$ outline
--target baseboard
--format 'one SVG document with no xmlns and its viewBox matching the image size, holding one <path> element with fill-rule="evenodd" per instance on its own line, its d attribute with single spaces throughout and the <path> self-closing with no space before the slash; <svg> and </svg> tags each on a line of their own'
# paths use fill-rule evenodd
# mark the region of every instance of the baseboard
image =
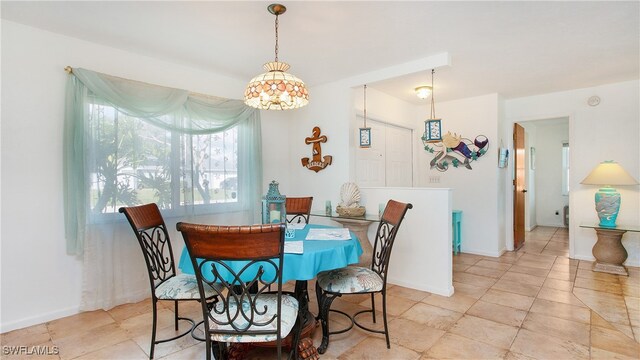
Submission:
<svg viewBox="0 0 640 360">
<path fill-rule="evenodd" d="M 574 255 L 572 258 L 574 259 L 586 261 L 595 261 L 595 258 L 593 256 L 585 255 Z"/>
<path fill-rule="evenodd" d="M 448 297 L 454 294 L 454 290 L 452 284 L 448 289 L 446 288 L 435 287 L 418 285 L 414 283 L 409 283 L 405 281 L 398 279 L 393 279 L 389 278 L 388 281 L 390 284 L 397 285 L 405 287 L 422 291 L 428 292 L 439 295 Z"/>
<path fill-rule="evenodd" d="M 69 316 L 77 314 L 81 312 L 78 306 L 75 306 L 43 314 L 38 315 L 0 324 L 0 333 L 5 333 L 10 331 L 27 327 L 44 323 L 50 321 Z"/>
<path fill-rule="evenodd" d="M 484 256 L 495 257 L 499 257 L 507 250 L 503 249 L 497 252 L 490 252 L 482 250 L 463 248 L 461 252 L 471 254 Z"/>
</svg>

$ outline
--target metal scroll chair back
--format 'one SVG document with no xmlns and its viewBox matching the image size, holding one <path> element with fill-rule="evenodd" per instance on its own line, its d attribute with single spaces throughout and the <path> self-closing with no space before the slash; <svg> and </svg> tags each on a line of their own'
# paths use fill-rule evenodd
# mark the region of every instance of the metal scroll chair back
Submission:
<svg viewBox="0 0 640 360">
<path fill-rule="evenodd" d="M 183 274 L 177 275 L 170 238 L 165 223 L 155 202 L 144 205 L 129 207 L 120 207 L 119 212 L 124 213 L 134 232 L 141 248 L 146 263 L 152 296 L 153 317 L 151 342 L 149 356 L 151 360 L 154 355 L 155 345 L 161 343 L 174 340 L 190 333 L 195 328 L 195 323 L 191 318 L 179 317 L 178 301 L 198 301 L 195 276 Z M 179 319 L 190 323 L 189 329 L 170 338 L 156 340 L 157 320 L 157 303 L 160 300 L 174 301 L 174 327 L 177 332 L 179 328 Z M 208 289 L 207 300 L 214 300 L 212 290 Z"/>
<path fill-rule="evenodd" d="M 132 207 L 122 207 L 119 211 L 124 213 L 132 228 L 135 234 L 140 246 L 146 262 L 151 287 L 154 289 L 169 278 L 176 275 L 175 264 L 170 240 L 165 223 L 159 210 L 155 203 Z"/>
<path fill-rule="evenodd" d="M 371 269 L 380 275 L 386 285 L 387 274 L 390 258 L 396 235 L 407 211 L 413 207 L 411 203 L 407 204 L 393 200 L 389 200 L 386 206 L 381 220 L 377 229 L 374 245 L 372 257 Z"/>
<path fill-rule="evenodd" d="M 287 219 L 287 223 L 300 223 L 304 222 L 305 224 L 309 224 L 309 218 L 313 200 L 313 197 L 287 197 L 286 200 L 285 207 L 288 215 L 292 216 Z"/>
<path fill-rule="evenodd" d="M 202 296 L 203 286 L 219 284 L 218 295 L 220 300 L 212 310 L 202 305 L 207 346 L 207 359 L 211 356 L 212 342 L 217 342 L 221 359 L 226 357 L 226 343 L 237 342 L 276 342 L 279 359 L 281 355 L 282 340 L 292 329 L 298 317 L 298 303 L 295 298 L 282 294 L 282 268 L 284 249 L 284 224 L 241 226 L 222 226 L 191 224 L 179 222 L 176 227 L 182 234 L 186 243 Z M 268 292 L 270 285 L 277 287 L 277 292 Z"/>
</svg>

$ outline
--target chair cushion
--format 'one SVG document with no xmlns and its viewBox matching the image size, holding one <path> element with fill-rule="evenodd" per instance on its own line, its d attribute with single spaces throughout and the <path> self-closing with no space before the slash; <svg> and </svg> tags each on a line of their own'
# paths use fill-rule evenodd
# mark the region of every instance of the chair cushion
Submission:
<svg viewBox="0 0 640 360">
<path fill-rule="evenodd" d="M 273 331 L 273 334 L 211 334 L 211 339 L 215 341 L 224 342 L 268 342 L 278 340 L 275 332 L 277 328 L 277 321 L 275 320 L 269 324 L 264 326 L 250 326 L 248 330 L 256 330 Z M 294 297 L 282 294 L 281 303 L 281 329 L 280 333 L 282 338 L 286 337 L 290 332 L 294 325 L 298 314 L 298 302 Z M 272 318 L 277 312 L 277 294 L 261 294 L 257 299 L 255 308 L 262 311 L 266 305 L 266 310 L 265 314 L 255 314 L 253 322 L 265 322 Z M 212 318 L 222 322 L 228 322 L 227 313 L 224 309 L 224 303 L 221 301 L 216 304 L 215 309 L 210 312 Z M 209 325 L 212 331 L 233 331 L 232 325 L 221 325 L 209 320 Z M 239 328 L 243 329 L 248 326 L 248 321 L 240 313 L 234 323 Z M 244 299 L 242 303 L 242 307 L 246 314 L 250 314 L 250 306 L 248 300 Z M 237 307 L 237 302 L 230 300 L 229 305 L 231 314 L 235 314 Z M 222 313 L 218 314 L 215 310 Z"/>
<path fill-rule="evenodd" d="M 182 274 L 178 274 L 158 286 L 155 290 L 156 297 L 161 300 L 175 300 L 196 299 L 200 298 L 197 281 L 195 275 Z M 207 284 L 204 284 L 206 299 L 217 294 L 216 291 Z"/>
<path fill-rule="evenodd" d="M 383 280 L 377 273 L 367 268 L 354 266 L 348 266 L 348 267 L 326 271 L 319 273 L 317 277 L 317 283 L 323 290 L 334 293 L 346 294 L 359 293 L 368 293 L 381 291 L 383 287 Z"/>
</svg>

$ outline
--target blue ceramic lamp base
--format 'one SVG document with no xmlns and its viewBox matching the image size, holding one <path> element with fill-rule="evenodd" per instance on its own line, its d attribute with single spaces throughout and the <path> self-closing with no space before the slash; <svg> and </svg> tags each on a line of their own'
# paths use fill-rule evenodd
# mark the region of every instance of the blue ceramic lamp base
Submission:
<svg viewBox="0 0 640 360">
<path fill-rule="evenodd" d="M 621 198 L 620 193 L 611 187 L 603 187 L 596 192 L 595 197 L 596 210 L 600 221 L 599 226 L 601 227 L 616 228 L 616 221 L 620 206 Z"/>
</svg>

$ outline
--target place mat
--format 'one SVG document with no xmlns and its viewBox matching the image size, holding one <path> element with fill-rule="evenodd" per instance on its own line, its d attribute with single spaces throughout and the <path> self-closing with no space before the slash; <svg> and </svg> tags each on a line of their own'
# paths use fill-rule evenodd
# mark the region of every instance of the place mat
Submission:
<svg viewBox="0 0 640 360">
<path fill-rule="evenodd" d="M 329 229 L 319 228 L 313 228 L 309 230 L 305 240 L 350 240 L 351 236 L 349 230 L 346 228 L 333 228 Z"/>
</svg>

